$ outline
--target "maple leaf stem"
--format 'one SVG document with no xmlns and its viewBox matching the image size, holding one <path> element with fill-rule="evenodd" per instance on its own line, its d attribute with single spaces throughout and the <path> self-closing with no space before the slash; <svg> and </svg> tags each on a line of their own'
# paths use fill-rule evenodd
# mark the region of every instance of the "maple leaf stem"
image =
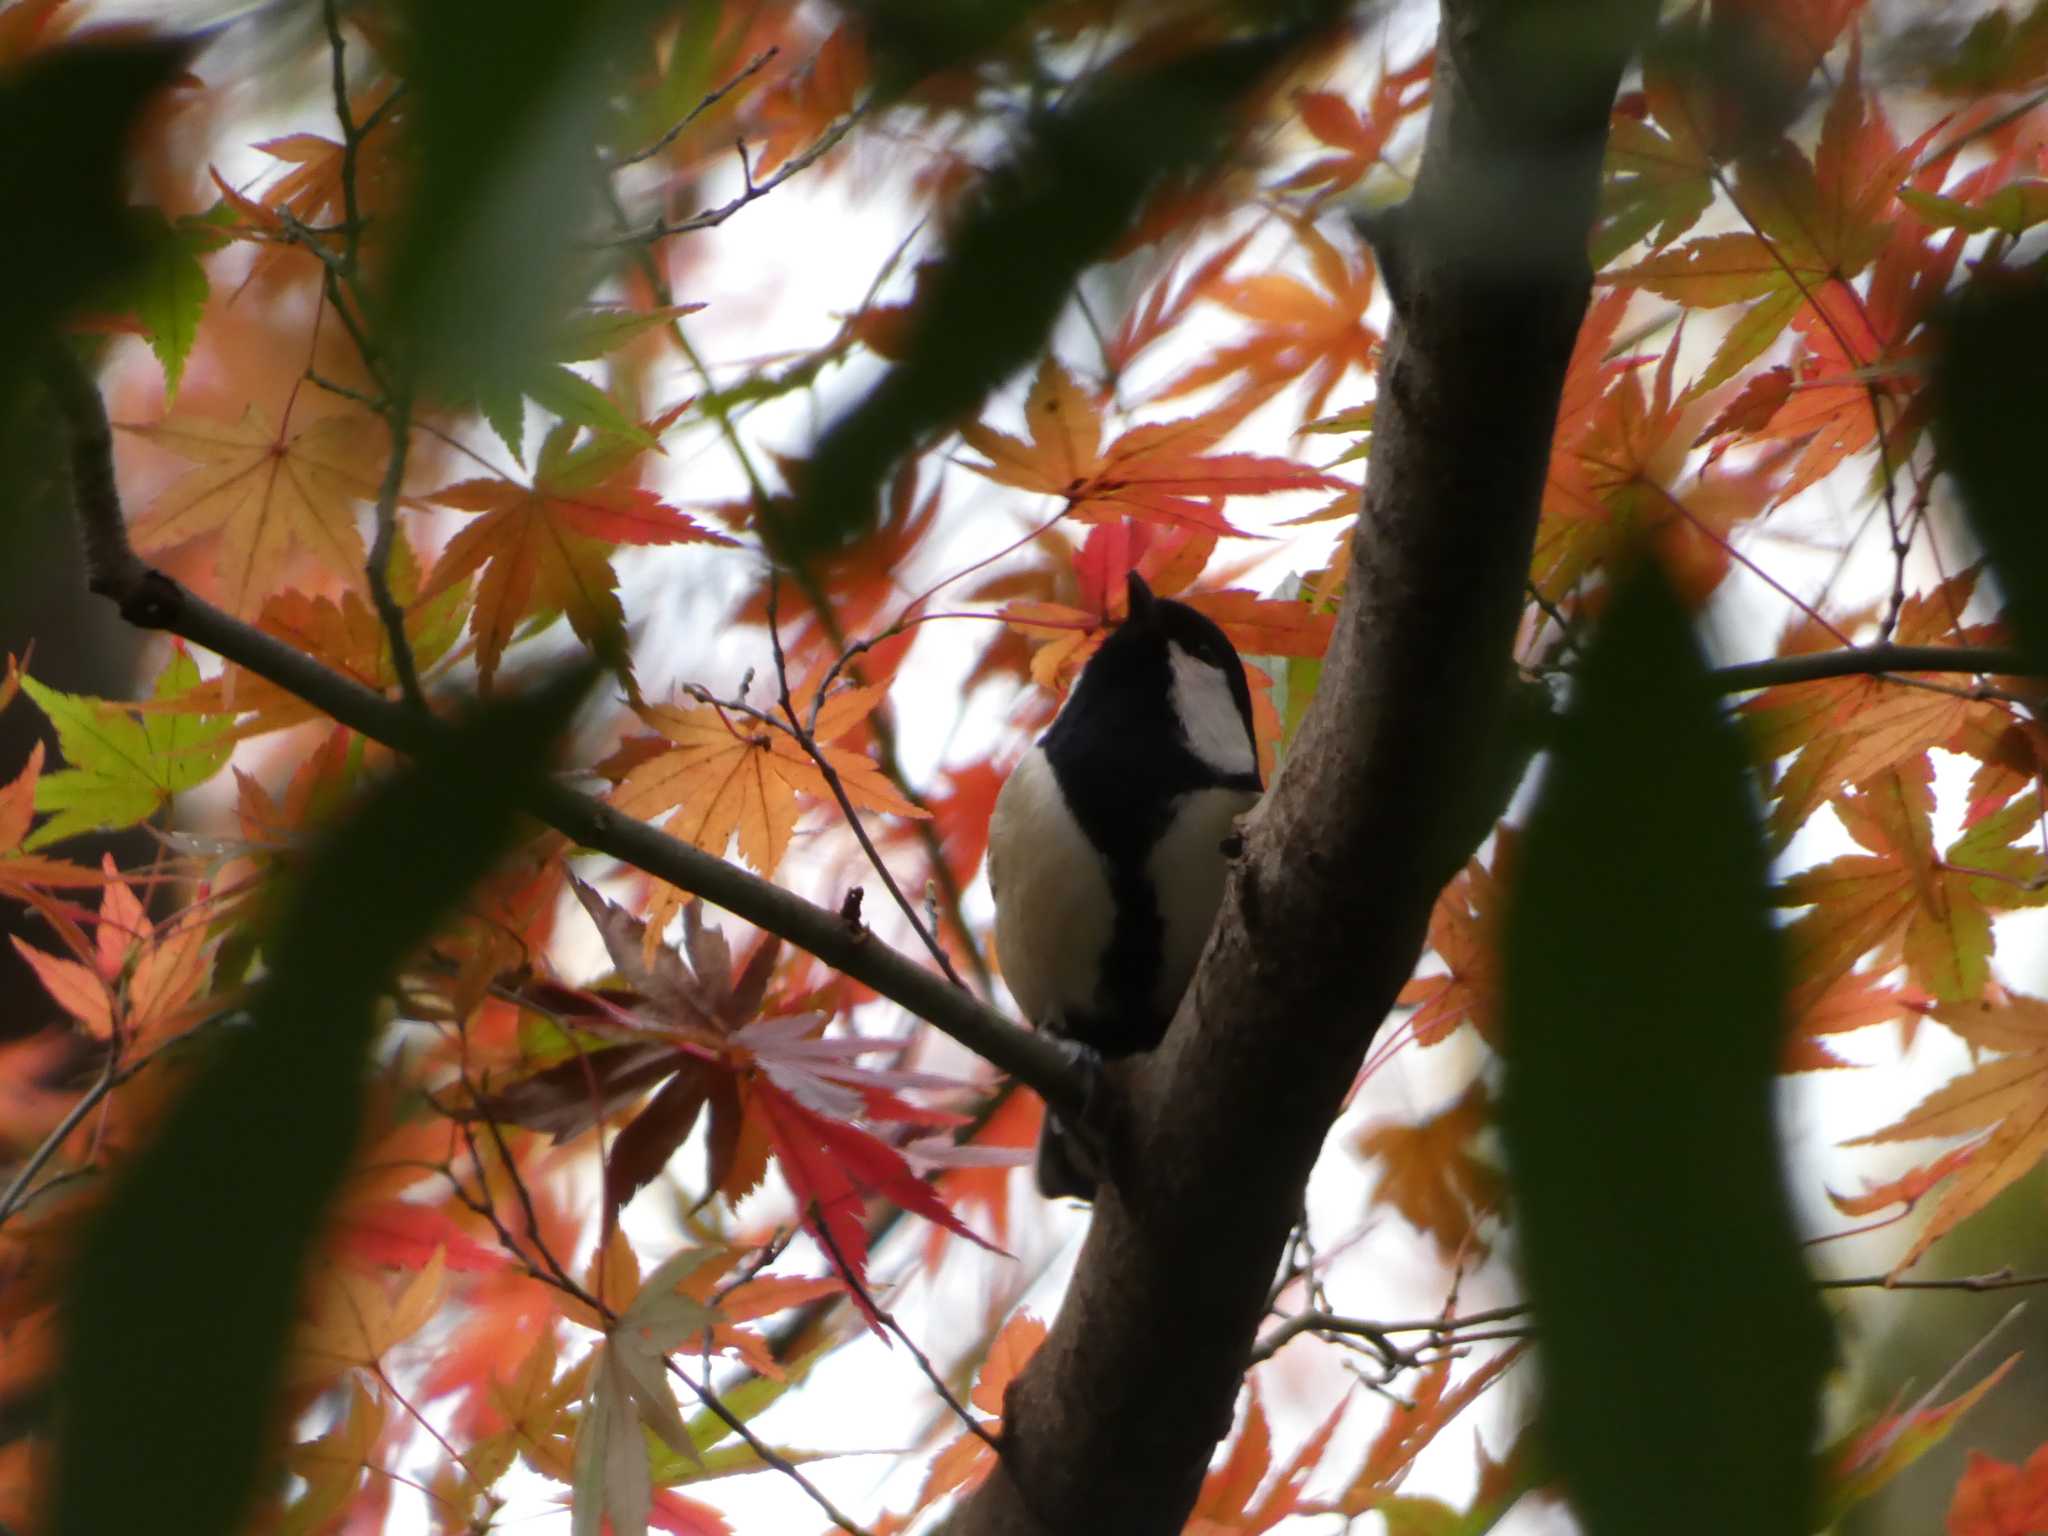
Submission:
<svg viewBox="0 0 2048 1536">
<path fill-rule="evenodd" d="M 745 1442 L 762 1463 L 789 1478 L 811 1499 L 832 1523 L 853 1536 L 870 1536 L 867 1530 L 844 1513 L 792 1462 L 754 1434 L 746 1422 L 731 1410 L 713 1390 L 690 1377 L 673 1358 L 665 1361 L 668 1372 L 690 1390 L 702 1405 Z"/>
<path fill-rule="evenodd" d="M 379 415 L 386 414 L 388 407 L 385 400 L 361 392 L 308 368 L 303 377 L 324 391 L 354 402 Z"/>
<path fill-rule="evenodd" d="M 1088 1101 L 1088 1082 L 1053 1042 L 1017 1025 L 967 991 L 895 949 L 866 929 L 851 929 L 840 915 L 557 782 L 549 782 L 529 796 L 527 810 L 577 844 L 615 857 L 787 940 L 903 1007 L 1041 1094 L 1057 1111 L 1079 1119 Z M 358 683 L 290 644 L 231 616 L 139 559 L 129 543 L 112 466 L 112 443 L 103 399 L 80 363 L 67 352 L 47 373 L 70 436 L 75 510 L 86 536 L 89 588 L 113 601 L 129 623 L 178 635 L 285 689 L 359 734 L 411 756 L 433 744 L 443 723 Z"/>
<path fill-rule="evenodd" d="M 771 573 L 767 618 L 784 728 L 811 759 L 825 781 L 864 854 L 909 924 L 947 978 L 963 991 L 967 987 L 928 924 L 904 894 L 876 848 L 837 771 L 818 744 L 813 729 L 818 715 L 814 707 L 808 725 L 801 719 L 793 703 L 779 625 L 779 578 Z"/>
</svg>

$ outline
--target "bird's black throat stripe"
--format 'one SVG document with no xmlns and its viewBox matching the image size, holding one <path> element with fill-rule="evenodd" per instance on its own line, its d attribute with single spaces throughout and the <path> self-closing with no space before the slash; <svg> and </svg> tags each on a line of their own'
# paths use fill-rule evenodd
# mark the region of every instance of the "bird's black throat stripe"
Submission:
<svg viewBox="0 0 2048 1536">
<path fill-rule="evenodd" d="M 1102 962 L 1102 981 L 1090 1016 L 1062 1020 L 1060 1032 L 1085 1041 L 1106 1056 L 1126 1055 L 1155 1048 L 1170 1020 L 1171 1000 L 1164 1015 L 1155 996 L 1164 959 L 1164 919 L 1147 865 L 1155 847 L 1170 826 L 1181 796 L 1204 788 L 1257 786 L 1257 774 L 1221 778 L 1176 739 L 1163 674 L 1156 688 L 1121 689 L 1095 709 L 1077 697 L 1040 741 L 1068 806 L 1088 838 L 1106 860 L 1116 918 Z M 1155 710 L 1163 715 L 1157 720 L 1141 718 Z"/>
</svg>

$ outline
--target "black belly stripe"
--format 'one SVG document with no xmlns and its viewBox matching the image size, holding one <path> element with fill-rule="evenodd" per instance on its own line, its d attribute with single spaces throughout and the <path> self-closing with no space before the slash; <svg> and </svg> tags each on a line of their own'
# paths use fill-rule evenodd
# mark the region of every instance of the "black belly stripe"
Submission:
<svg viewBox="0 0 2048 1536">
<path fill-rule="evenodd" d="M 1113 869 L 1112 887 L 1117 915 L 1104 959 L 1104 979 L 1122 978 L 1122 987 L 1108 986 L 1101 1002 L 1101 1037 L 1093 1043 L 1105 1055 L 1125 1055 L 1152 1049 L 1159 1043 L 1171 1018 L 1157 1013 L 1154 995 L 1164 960 L 1164 923 L 1153 887 L 1141 863 L 1136 869 L 1126 862 Z"/>
</svg>

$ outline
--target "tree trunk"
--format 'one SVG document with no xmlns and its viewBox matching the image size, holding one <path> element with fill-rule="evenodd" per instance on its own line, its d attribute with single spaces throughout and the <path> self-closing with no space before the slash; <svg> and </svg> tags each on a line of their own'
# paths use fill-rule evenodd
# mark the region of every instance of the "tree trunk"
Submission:
<svg viewBox="0 0 2048 1536">
<path fill-rule="evenodd" d="M 1610 109 L 1623 67 L 1656 15 L 1650 0 L 1445 0 L 1428 135 L 1415 195 L 1370 230 L 1398 312 L 1382 361 L 1365 504 L 1351 538 L 1352 575 L 1311 712 L 1251 826 L 1199 973 L 1162 1048 L 1110 1070 L 1118 1112 L 1109 1134 L 1116 1187 L 1103 1189 L 1071 1288 L 1048 1340 L 1008 1394 L 1002 1465 L 950 1521 L 953 1536 L 1179 1532 L 1229 1418 L 1266 1298 L 1311 1167 L 1375 1031 L 1416 962 L 1435 895 L 1471 849 L 1510 664 L 1562 382 L 1591 288 L 1586 254 Z"/>
</svg>

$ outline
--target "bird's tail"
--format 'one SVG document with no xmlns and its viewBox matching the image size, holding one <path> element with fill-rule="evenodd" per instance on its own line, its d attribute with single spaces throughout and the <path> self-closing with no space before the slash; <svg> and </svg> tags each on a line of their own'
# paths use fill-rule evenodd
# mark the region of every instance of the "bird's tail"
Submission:
<svg viewBox="0 0 2048 1536">
<path fill-rule="evenodd" d="M 1048 1110 L 1043 1121 L 1036 1157 L 1036 1182 L 1040 1194 L 1047 1199 L 1070 1198 L 1093 1201 L 1100 1178 L 1085 1145 L 1063 1125 L 1058 1116 Z"/>
</svg>

